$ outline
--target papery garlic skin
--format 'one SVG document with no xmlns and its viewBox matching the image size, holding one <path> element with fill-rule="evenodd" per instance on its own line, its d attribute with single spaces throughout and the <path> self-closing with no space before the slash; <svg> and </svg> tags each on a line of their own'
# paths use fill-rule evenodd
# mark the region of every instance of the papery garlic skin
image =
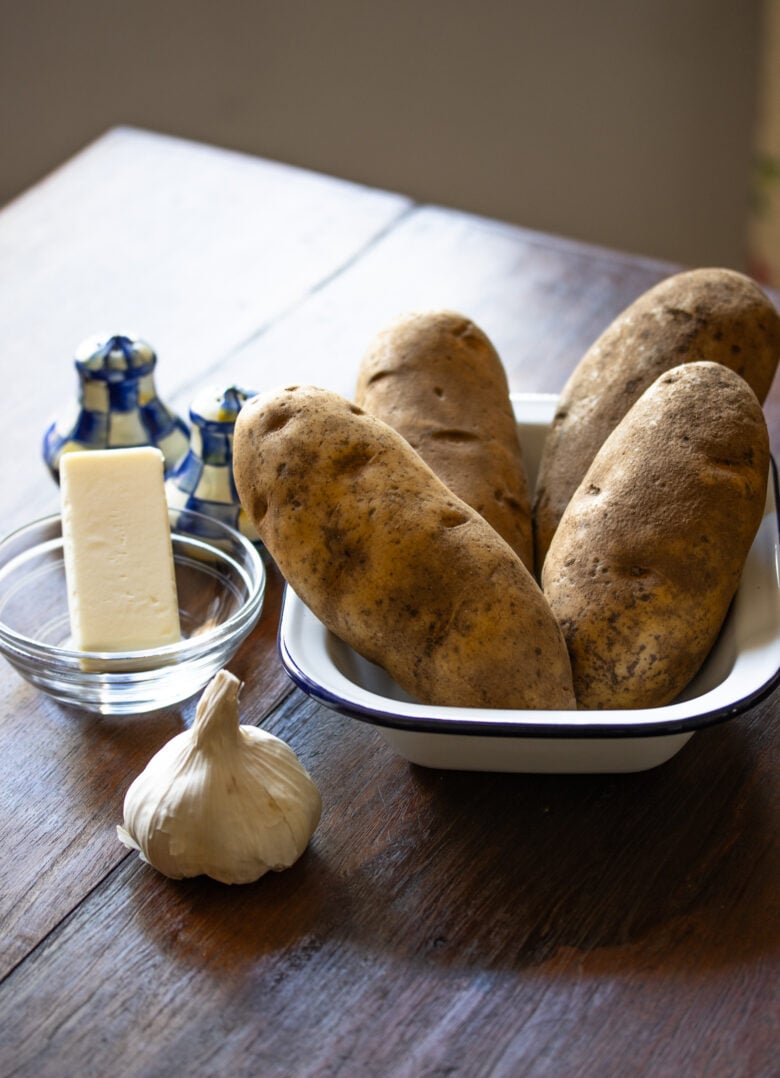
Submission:
<svg viewBox="0 0 780 1078">
<path fill-rule="evenodd" d="M 242 682 L 222 669 L 203 692 L 192 729 L 176 735 L 159 750 L 126 792 L 123 825 L 116 828 L 119 839 L 166 876 L 180 878 L 204 874 L 224 883 L 250 883 L 270 870 L 279 871 L 292 865 L 303 853 L 322 814 L 320 793 L 293 751 L 284 741 L 256 727 L 239 725 L 238 696 Z"/>
</svg>

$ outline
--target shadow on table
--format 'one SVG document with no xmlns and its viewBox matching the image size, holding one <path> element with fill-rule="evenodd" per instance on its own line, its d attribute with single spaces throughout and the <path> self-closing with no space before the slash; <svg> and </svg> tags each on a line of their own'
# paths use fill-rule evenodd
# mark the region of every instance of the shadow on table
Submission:
<svg viewBox="0 0 780 1078">
<path fill-rule="evenodd" d="M 700 733 L 669 764 L 642 774 L 600 776 L 540 776 L 428 771 L 378 751 L 376 782 L 362 785 L 362 801 L 348 785 L 331 798 L 311 847 L 293 868 L 241 887 L 227 887 L 209 880 L 169 881 L 141 865 L 134 890 L 140 927 L 164 950 L 215 974 L 286 955 L 285 962 L 304 963 L 321 949 L 359 952 L 368 960 L 487 970 L 517 970 L 552 963 L 603 965 L 664 970 L 684 967 L 695 953 L 697 970 L 739 963 L 775 947 L 780 933 L 762 912 L 773 888 L 765 853 L 775 830 L 759 775 L 773 781 L 754 738 L 736 723 Z"/>
<path fill-rule="evenodd" d="M 427 795 L 433 819 L 431 856 L 438 862 L 435 876 L 447 881 L 439 894 L 428 894 L 430 924 L 439 923 L 437 937 L 426 944 L 440 963 L 517 968 L 540 965 L 565 952 L 576 962 L 597 952 L 619 951 L 619 964 L 666 969 L 695 960 L 697 969 L 736 964 L 774 949 L 780 940 L 780 926 L 765 914 L 774 886 L 767 851 L 774 841 L 775 823 L 770 801 L 777 782 L 765 753 L 762 763 L 756 737 L 735 723 L 697 734 L 679 756 L 659 768 L 644 773 L 610 776 L 482 776 L 414 771 L 414 781 Z M 465 804 L 489 823 L 459 842 L 455 829 L 446 822 Z M 468 864 L 469 891 L 458 884 L 458 871 Z"/>
</svg>

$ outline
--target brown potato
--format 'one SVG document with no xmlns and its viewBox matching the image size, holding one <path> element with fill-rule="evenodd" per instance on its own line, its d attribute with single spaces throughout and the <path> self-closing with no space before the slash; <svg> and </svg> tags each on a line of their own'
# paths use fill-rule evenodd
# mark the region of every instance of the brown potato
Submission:
<svg viewBox="0 0 780 1078">
<path fill-rule="evenodd" d="M 769 467 L 769 439 L 761 405 L 743 378 L 720 364 L 704 362 L 681 365 L 662 375 L 638 400 L 604 443 L 566 509 L 551 544 L 542 573 L 542 586 L 567 640 L 579 708 L 652 708 L 672 701 L 697 672 L 712 647 L 737 588 L 744 562 L 763 516 Z"/>
<path fill-rule="evenodd" d="M 563 638 L 537 583 L 517 556 L 481 516 L 454 495 L 395 430 L 334 393 L 305 385 L 269 392 L 250 399 L 239 414 L 234 437 L 234 470 L 240 500 L 286 580 L 314 613 L 331 631 L 362 655 L 385 668 L 396 682 L 422 703 L 467 707 L 556 709 L 574 707 L 570 665 Z"/>
<path fill-rule="evenodd" d="M 744 377 L 762 404 L 770 388 L 780 355 L 780 317 L 769 299 L 749 277 L 726 269 L 697 269 L 670 277 L 642 295 L 613 322 L 586 353 L 564 387 L 541 460 L 534 500 L 535 555 L 537 572 L 541 569 L 546 551 L 567 504 L 604 440 L 642 393 L 662 372 L 685 362 L 708 360 L 721 363 Z"/>
<path fill-rule="evenodd" d="M 406 315 L 379 333 L 371 343 L 360 365 L 355 398 L 357 404 L 393 427 L 412 445 L 444 483 L 459 497 L 482 515 L 518 554 L 529 569 L 533 571 L 533 545 L 530 496 L 505 370 L 494 346 L 482 330 L 460 313 L 439 310 Z"/>
</svg>

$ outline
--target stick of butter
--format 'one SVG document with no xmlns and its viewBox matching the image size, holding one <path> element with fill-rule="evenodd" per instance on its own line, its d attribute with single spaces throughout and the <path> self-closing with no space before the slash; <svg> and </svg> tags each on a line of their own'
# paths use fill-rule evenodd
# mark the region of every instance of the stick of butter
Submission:
<svg viewBox="0 0 780 1078">
<path fill-rule="evenodd" d="M 61 458 L 61 497 L 65 568 L 73 645 L 82 650 L 118 652 L 151 648 L 178 641 L 181 637 L 168 510 L 164 492 L 163 457 L 158 449 L 148 446 L 134 448 L 69 452 Z"/>
</svg>

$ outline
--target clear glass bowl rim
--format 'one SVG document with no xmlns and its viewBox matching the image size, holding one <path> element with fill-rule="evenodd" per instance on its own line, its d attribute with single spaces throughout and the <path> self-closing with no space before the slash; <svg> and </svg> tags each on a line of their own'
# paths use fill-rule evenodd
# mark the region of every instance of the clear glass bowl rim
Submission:
<svg viewBox="0 0 780 1078">
<path fill-rule="evenodd" d="M 239 608 L 225 621 L 216 627 L 174 643 L 153 648 L 122 652 L 76 650 L 45 644 L 8 627 L 0 617 L 0 641 L 17 656 L 76 666 L 83 675 L 85 660 L 91 660 L 95 665 L 127 663 L 138 669 L 142 668 L 144 660 L 154 661 L 154 666 L 163 666 L 167 658 L 181 664 L 216 649 L 247 629 L 262 610 L 267 576 L 262 558 L 250 540 L 235 529 L 214 518 L 189 510 L 169 508 L 174 540 L 176 536 L 218 555 L 233 564 L 247 586 L 248 596 Z M 244 555 L 244 564 L 240 564 L 235 555 L 224 550 L 208 539 L 178 531 L 172 522 L 182 516 L 202 522 L 217 535 L 237 544 Z M 0 558 L 5 548 L 29 534 L 55 527 L 61 529 L 61 513 L 54 513 L 36 519 L 11 531 L 0 540 Z M 29 545 L 26 552 L 34 550 L 43 543 Z M 5 567 L 0 565 L 0 581 Z"/>
</svg>

